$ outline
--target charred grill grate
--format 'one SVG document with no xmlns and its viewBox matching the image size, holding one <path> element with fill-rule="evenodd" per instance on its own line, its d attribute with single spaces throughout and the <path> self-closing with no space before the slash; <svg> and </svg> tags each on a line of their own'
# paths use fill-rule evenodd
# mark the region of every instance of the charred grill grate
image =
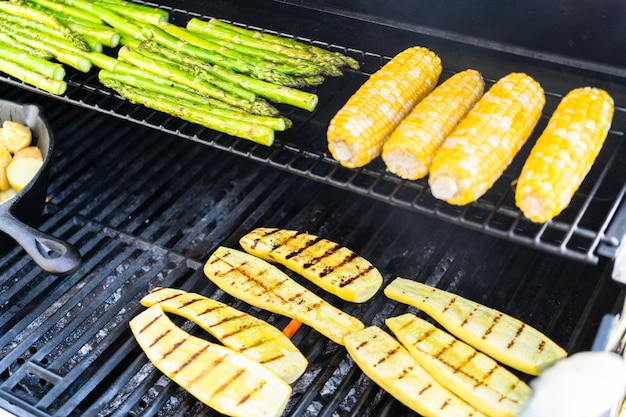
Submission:
<svg viewBox="0 0 626 417">
<path fill-rule="evenodd" d="M 617 284 L 610 279 L 610 263 L 604 259 L 598 266 L 581 263 L 425 217 L 406 210 L 267 167 L 244 158 L 205 147 L 144 127 L 47 98 L 5 85 L 0 87 L 2 97 L 41 104 L 55 133 L 56 145 L 47 205 L 41 228 L 75 244 L 83 255 L 83 265 L 74 274 L 61 278 L 42 273 L 19 247 L 1 254 L 0 272 L 0 406 L 21 416 L 217 416 L 151 366 L 133 339 L 127 322 L 142 309 L 138 300 L 154 286 L 168 286 L 195 291 L 230 304 L 283 328 L 289 320 L 251 307 L 221 292 L 204 277 L 201 266 L 218 245 L 237 247 L 238 238 L 253 227 L 273 225 L 310 231 L 341 242 L 371 260 L 381 271 L 387 282 L 396 276 L 409 277 L 450 290 L 508 312 L 543 330 L 570 352 L 590 348 L 600 317 L 618 303 Z M 296 383 L 285 416 L 392 416 L 413 414 L 364 376 L 341 347 L 303 326 L 293 340 L 310 361 L 309 369 Z M 408 310 L 380 294 L 361 306 L 325 296 L 329 301 L 362 319 L 365 323 L 381 325 L 386 317 Z M 191 332 L 208 338 L 199 328 L 179 319 L 178 323 Z"/>
<path fill-rule="evenodd" d="M 318 90 L 320 102 L 317 110 L 313 113 L 282 107 L 283 113 L 295 122 L 290 131 L 279 133 L 275 144 L 268 148 L 211 131 L 166 115 L 129 103 L 98 83 L 96 70 L 86 74 L 76 72 L 70 73 L 68 93 L 59 100 L 108 114 L 162 132 L 225 151 L 238 156 L 345 190 L 446 221 L 467 228 L 562 256 L 590 263 L 597 263 L 601 256 L 613 257 L 622 240 L 626 212 L 622 206 L 626 185 L 623 180 L 626 176 L 618 161 L 626 157 L 622 139 L 626 118 L 626 109 L 617 103 L 614 126 L 594 168 L 566 211 L 556 219 L 544 225 L 536 225 L 524 218 L 514 204 L 513 184 L 522 163 L 536 137 L 537 132 L 505 174 L 488 193 L 474 204 L 462 207 L 455 207 L 435 200 L 430 193 L 426 180 L 408 181 L 387 173 L 380 158 L 362 169 L 344 169 L 327 152 L 325 132 L 331 117 L 366 78 L 368 74 L 379 68 L 388 58 L 383 55 L 339 46 L 310 39 L 301 39 L 328 49 L 340 50 L 357 58 L 362 64 L 362 72 L 347 71 L 343 77 L 327 80 Z M 547 90 L 546 112 L 536 132 L 541 130 L 558 101 L 567 90 Z M 208 16 L 176 8 L 170 10 L 176 24 L 183 24 L 191 17 L 207 18 Z M 514 68 L 521 71 L 526 70 L 539 78 L 550 70 L 522 63 Z M 454 67 L 448 67 L 444 76 L 473 65 L 455 56 Z M 3 75 L 0 80 L 27 89 L 32 89 Z M 488 86 L 495 81 L 487 77 Z"/>
</svg>

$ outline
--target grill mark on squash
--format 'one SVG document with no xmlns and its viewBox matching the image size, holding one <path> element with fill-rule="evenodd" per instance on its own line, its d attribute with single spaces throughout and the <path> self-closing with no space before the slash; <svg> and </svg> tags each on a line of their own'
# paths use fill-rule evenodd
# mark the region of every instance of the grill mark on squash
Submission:
<svg viewBox="0 0 626 417">
<path fill-rule="evenodd" d="M 213 396 L 219 395 L 219 394 L 224 392 L 230 386 L 235 383 L 237 379 L 238 379 L 244 375 L 246 371 L 243 369 L 238 369 L 229 379 L 225 380 L 222 384 L 217 387 L 213 394 Z M 245 400 L 240 400 L 238 404 L 239 405 L 246 401 L 247 399 Z M 249 399 L 249 393 L 245 394 L 247 395 Z"/>
<path fill-rule="evenodd" d="M 526 326 L 523 322 L 518 328 L 515 334 L 507 346 L 507 349 L 512 349 L 513 347 L 524 331 L 526 327 Z M 542 341 L 538 347 L 538 350 L 543 350 L 544 342 Z"/>
<path fill-rule="evenodd" d="M 254 394 L 255 393 L 263 389 L 263 388 L 266 384 L 266 381 L 262 381 L 256 387 L 244 396 L 241 399 L 236 405 L 240 406 L 250 399 Z"/>
<path fill-rule="evenodd" d="M 174 378 L 178 373 L 182 371 L 188 366 L 195 362 L 202 354 L 208 350 L 210 346 L 206 344 L 203 348 L 195 352 L 190 356 L 175 370 L 174 370 L 172 374 L 172 378 Z"/>
<path fill-rule="evenodd" d="M 161 360 L 164 360 L 165 359 L 176 351 L 181 345 L 185 343 L 186 339 L 184 338 L 180 339 L 180 340 L 173 344 L 172 345 L 171 349 L 163 354 L 161 358 Z M 166 332 L 168 333 L 171 331 L 169 330 Z"/>
<path fill-rule="evenodd" d="M 474 351 L 471 355 L 467 356 L 460 364 L 454 365 L 450 362 L 445 360 L 444 353 L 454 348 L 458 341 L 454 339 L 447 345 L 442 348 L 439 352 L 431 354 L 425 351 L 418 346 L 421 342 L 425 342 L 430 337 L 437 332 L 437 329 L 430 329 L 416 337 L 416 341 L 412 344 L 417 348 L 427 353 L 432 357 L 438 360 L 453 370 L 453 372 L 464 376 L 474 381 L 473 389 L 483 386 L 494 392 L 498 395 L 498 402 L 502 402 L 506 400 L 516 404 L 521 402 L 517 399 L 508 397 L 504 394 L 495 389 L 490 385 L 486 383 L 498 368 L 496 363 L 480 378 L 466 371 L 465 368 L 478 356 L 478 352 Z M 399 330 L 409 327 L 417 321 L 414 318 L 404 324 Z M 514 392 L 516 386 L 521 382 L 518 380 L 511 386 L 511 392 Z"/>
<path fill-rule="evenodd" d="M 498 313 L 492 318 L 490 326 L 487 329 L 484 333 L 482 337 L 484 339 L 486 339 L 493 331 L 493 330 L 497 325 L 500 321 L 502 319 L 503 315 L 502 313 Z"/>
</svg>

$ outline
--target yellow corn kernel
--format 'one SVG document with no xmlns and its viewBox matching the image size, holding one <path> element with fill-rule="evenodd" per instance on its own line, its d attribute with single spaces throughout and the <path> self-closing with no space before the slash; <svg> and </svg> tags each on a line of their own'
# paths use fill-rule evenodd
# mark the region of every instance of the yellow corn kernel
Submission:
<svg viewBox="0 0 626 417">
<path fill-rule="evenodd" d="M 344 166 L 352 168 L 363 166 L 379 156 L 384 142 L 395 128 L 420 100 L 434 88 L 437 83 L 442 70 L 441 60 L 434 52 L 422 47 L 411 47 L 401 52 L 368 79 L 348 100 L 332 119 L 327 132 L 328 146 L 332 156 Z"/>
<path fill-rule="evenodd" d="M 516 186 L 516 203 L 526 217 L 534 222 L 543 223 L 553 218 L 569 205 L 570 200 L 591 168 L 609 132 L 614 111 L 613 98 L 605 91 L 597 88 L 585 87 L 570 91 L 560 102 L 544 130 L 538 139 L 524 165 Z"/>
<path fill-rule="evenodd" d="M 545 101 L 543 89 L 534 79 L 524 73 L 511 73 L 497 81 L 483 96 L 444 141 L 436 152 L 429 171 L 429 183 L 433 196 L 451 204 L 460 205 L 471 203 L 483 195 L 499 178 L 531 134 L 541 114 Z"/>
<path fill-rule="evenodd" d="M 413 180 L 424 178 L 427 174 L 435 151 L 447 136 L 467 113 L 482 95 L 484 90 L 484 82 L 481 75 L 478 71 L 470 69 L 454 75 L 440 85 L 424 98 L 399 125 L 393 132 L 383 146 L 382 157 L 388 170 L 402 178 Z"/>
</svg>

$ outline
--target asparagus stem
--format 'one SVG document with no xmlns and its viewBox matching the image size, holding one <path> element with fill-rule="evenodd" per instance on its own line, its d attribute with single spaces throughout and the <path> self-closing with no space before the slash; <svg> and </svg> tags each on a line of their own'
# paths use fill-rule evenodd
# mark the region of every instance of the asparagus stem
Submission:
<svg viewBox="0 0 626 417">
<path fill-rule="evenodd" d="M 90 25 L 86 25 L 79 23 L 65 22 L 69 27 L 76 32 L 81 34 L 85 37 L 91 38 L 97 41 L 103 45 L 112 48 L 119 46 L 120 37 L 119 33 L 107 26 L 94 24 Z"/>
<path fill-rule="evenodd" d="M 273 62 L 275 56 L 276 62 L 280 62 L 280 57 L 283 57 L 283 62 L 302 72 L 300 75 L 307 76 L 320 74 L 328 76 L 341 76 L 342 72 L 335 61 L 330 59 L 324 55 L 313 54 L 301 49 L 287 47 L 281 44 L 273 43 L 258 39 L 222 26 L 211 24 L 211 21 L 206 23 L 194 18 L 187 23 L 187 29 L 193 33 L 199 33 L 203 37 L 209 37 L 211 41 L 225 46 L 229 45 L 244 54 L 251 54 Z M 317 72 L 312 72 L 310 68 L 314 68 Z M 339 66 L 343 65 L 342 61 Z"/>
<path fill-rule="evenodd" d="M 104 70 L 99 71 L 99 79 L 104 84 L 110 87 L 115 85 L 114 82 L 139 89 L 139 90 L 165 96 L 180 103 L 186 103 L 196 108 L 201 108 L 205 110 L 209 110 L 216 115 L 246 120 L 272 128 L 273 130 L 282 131 L 286 129 L 288 125 L 285 118 L 281 117 L 271 117 L 255 115 L 243 112 L 241 109 L 231 106 L 223 106 L 221 102 L 204 97 L 197 94 L 166 85 L 156 83 L 149 79 L 128 74 L 125 74 Z"/>
<path fill-rule="evenodd" d="M 133 3 L 127 2 L 123 4 L 119 3 L 113 3 L 105 1 L 95 1 L 96 4 L 130 20 L 139 23 L 146 23 L 157 24 L 164 21 L 168 21 L 170 15 L 164 10 L 145 6 Z"/>
<path fill-rule="evenodd" d="M 103 22 L 98 16 L 84 11 L 84 10 L 69 6 L 58 1 L 46 0 L 28 0 L 28 4 L 33 8 L 37 8 L 45 13 L 50 14 L 60 20 L 58 16 L 65 16 L 69 18 L 73 17 L 81 20 L 99 24 Z"/>
<path fill-rule="evenodd" d="M 255 79 L 245 75 L 208 63 L 196 58 L 179 54 L 174 51 L 167 48 L 158 46 L 153 42 L 147 41 L 142 43 L 148 50 L 153 51 L 155 56 L 160 55 L 170 60 L 188 68 L 195 68 L 203 70 L 202 72 L 210 74 L 214 77 L 218 77 L 228 83 L 233 83 L 243 89 L 248 90 L 260 96 L 272 101 L 280 103 L 288 104 L 311 111 L 315 109 L 319 98 L 314 94 L 287 87 L 282 86 Z"/>
<path fill-rule="evenodd" d="M 36 31 L 25 27 L 18 27 L 14 25 L 2 24 L 0 27 L 0 31 L 10 36 L 20 42 L 34 49 L 38 49 L 45 50 L 53 54 L 56 60 L 85 73 L 91 69 L 92 65 L 90 60 L 84 56 L 88 53 L 74 47 L 71 43 L 60 37 L 48 35 L 44 36 Z"/>
<path fill-rule="evenodd" d="M 104 80 L 108 84 L 107 86 L 115 90 L 121 95 L 134 103 L 138 103 L 150 108 L 157 110 L 226 134 L 245 139 L 268 146 L 272 145 L 274 140 L 274 130 L 266 126 L 253 123 L 237 118 L 233 118 L 217 115 L 209 110 L 192 103 L 185 105 L 178 100 L 173 100 L 166 97 L 152 94 L 130 86 Z"/>
<path fill-rule="evenodd" d="M 298 49 L 303 49 L 313 54 L 325 57 L 338 66 L 345 65 L 357 71 L 360 66 L 357 60 L 353 58 L 338 52 L 329 51 L 307 43 L 298 41 L 294 39 L 271 34 L 270 33 L 253 30 L 230 24 L 220 20 L 213 18 L 203 24 L 210 24 L 223 27 L 243 34 L 255 38 L 264 40 L 270 43 L 277 43 L 286 47 L 290 47 Z M 199 21 L 191 25 L 204 22 L 197 19 Z"/>
<path fill-rule="evenodd" d="M 294 87 L 301 87 L 305 86 L 302 80 L 276 70 L 272 69 L 263 68 L 257 65 L 258 62 L 253 60 L 248 57 L 243 57 L 230 50 L 211 43 L 195 36 L 188 32 L 185 33 L 187 39 L 181 39 L 165 30 L 164 29 L 177 33 L 175 25 L 165 23 L 161 23 L 158 27 L 151 25 L 144 25 L 143 32 L 145 37 L 171 49 L 202 59 L 216 65 L 222 66 L 237 72 L 243 73 L 272 83 Z"/>
<path fill-rule="evenodd" d="M 77 34 L 57 20 L 56 18 L 39 10 L 6 1 L 0 1 L 0 11 L 4 12 L 4 14 L 18 18 L 22 21 L 29 21 L 36 22 L 57 32 L 73 44 L 77 48 L 84 51 L 89 51 L 89 47 L 80 34 Z"/>
<path fill-rule="evenodd" d="M 251 102 L 256 100 L 256 94 L 253 92 L 238 85 L 224 80 L 220 77 L 217 77 L 207 70 L 203 61 L 198 62 L 199 65 L 190 65 L 178 59 L 178 55 L 175 51 L 167 55 L 155 52 L 146 46 L 141 46 L 134 50 L 146 57 L 175 67 L 194 76 L 202 79 L 214 86 Z"/>
<path fill-rule="evenodd" d="M 114 28 L 118 31 L 131 37 L 142 39 L 141 27 L 128 19 L 119 15 L 112 11 L 99 5 L 86 0 L 61 0 L 67 5 L 84 10 L 85 11 L 100 17 L 103 21 Z"/>
<path fill-rule="evenodd" d="M 24 67 L 12 61 L 6 60 L 0 60 L 0 71 L 1 71 L 19 80 L 55 95 L 61 95 L 67 90 L 67 85 L 65 81 L 61 80 L 57 80 L 40 74 Z"/>
<path fill-rule="evenodd" d="M 56 63 L 34 56 L 23 50 L 13 47 L 9 45 L 0 43 L 0 55 L 3 59 L 11 61 L 27 69 L 38 73 L 45 77 L 60 81 L 63 80 L 66 74 L 65 68 L 60 64 Z"/>
<path fill-rule="evenodd" d="M 54 55 L 46 50 L 38 49 L 33 48 L 0 31 L 0 43 L 7 45 L 12 45 L 17 48 L 29 54 L 46 60 L 50 60 L 54 59 Z"/>
<path fill-rule="evenodd" d="M 137 52 L 123 46 L 118 53 L 118 58 L 128 63 L 132 64 L 149 72 L 180 83 L 189 87 L 197 91 L 203 95 L 221 100 L 227 103 L 241 108 L 248 112 L 255 114 L 273 116 L 278 115 L 278 110 L 273 107 L 263 100 L 256 100 L 252 102 L 230 94 L 212 85 L 205 81 L 186 72 L 180 70 L 171 65 L 149 59 Z"/>
</svg>

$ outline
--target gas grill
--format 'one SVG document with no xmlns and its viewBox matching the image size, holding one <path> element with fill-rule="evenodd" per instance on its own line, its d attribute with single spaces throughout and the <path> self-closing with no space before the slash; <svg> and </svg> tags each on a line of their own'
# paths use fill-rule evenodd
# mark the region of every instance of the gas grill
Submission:
<svg viewBox="0 0 626 417">
<path fill-rule="evenodd" d="M 243 26 L 289 36 L 355 57 L 363 64 L 360 71 L 345 70 L 343 77 L 329 78 L 315 90 L 321 100 L 315 112 L 279 107 L 295 124 L 288 131 L 279 133 L 273 146 L 267 147 L 224 135 L 123 100 L 97 81 L 97 72 L 68 72 L 69 91 L 62 97 L 48 95 L 1 74 L 0 99 L 40 105 L 57 139 L 47 201 L 39 228 L 77 246 L 84 260 L 77 271 L 61 277 L 44 273 L 19 246 L 0 253 L 0 408 L 21 416 L 219 416 L 152 367 L 134 339 L 127 322 L 143 309 L 138 302 L 152 288 L 163 285 L 193 291 L 230 304 L 284 329 L 289 319 L 249 306 L 221 291 L 204 276 L 202 267 L 214 249 L 221 245 L 237 248 L 239 238 L 257 226 L 292 228 L 323 236 L 351 248 L 379 268 L 387 283 L 398 275 L 445 289 L 508 313 L 543 331 L 570 353 L 591 349 L 605 317 L 621 311 L 624 297 L 616 261 L 626 230 L 626 172 L 623 138 L 626 122 L 624 71 L 620 62 L 608 62 L 598 49 L 593 59 L 478 37 L 416 20 L 415 13 L 383 15 L 363 2 L 346 6 L 340 1 L 205 1 L 159 2 L 181 26 L 191 17 L 217 17 Z M 536 78 L 546 90 L 547 105 L 533 137 L 496 185 L 475 204 L 455 208 L 432 198 L 426 180 L 406 181 L 386 172 L 380 159 L 360 169 L 344 169 L 328 154 L 325 133 L 330 119 L 364 80 L 397 52 L 411 45 L 424 45 L 441 55 L 445 78 L 468 67 L 481 70 L 488 86 L 510 71 L 524 71 Z M 543 226 L 524 219 L 514 204 L 513 183 L 532 144 L 561 97 L 572 88 L 591 84 L 608 90 L 617 102 L 612 129 L 596 163 L 566 212 Z M 365 376 L 343 349 L 304 325 L 292 338 L 310 362 L 307 372 L 295 383 L 285 416 L 416 416 Z M 385 318 L 415 309 L 388 300 L 382 292 L 364 304 L 351 304 L 324 293 L 290 272 L 293 278 L 367 324 L 383 325 Z M 189 333 L 207 337 L 197 326 L 177 321 Z"/>
</svg>

